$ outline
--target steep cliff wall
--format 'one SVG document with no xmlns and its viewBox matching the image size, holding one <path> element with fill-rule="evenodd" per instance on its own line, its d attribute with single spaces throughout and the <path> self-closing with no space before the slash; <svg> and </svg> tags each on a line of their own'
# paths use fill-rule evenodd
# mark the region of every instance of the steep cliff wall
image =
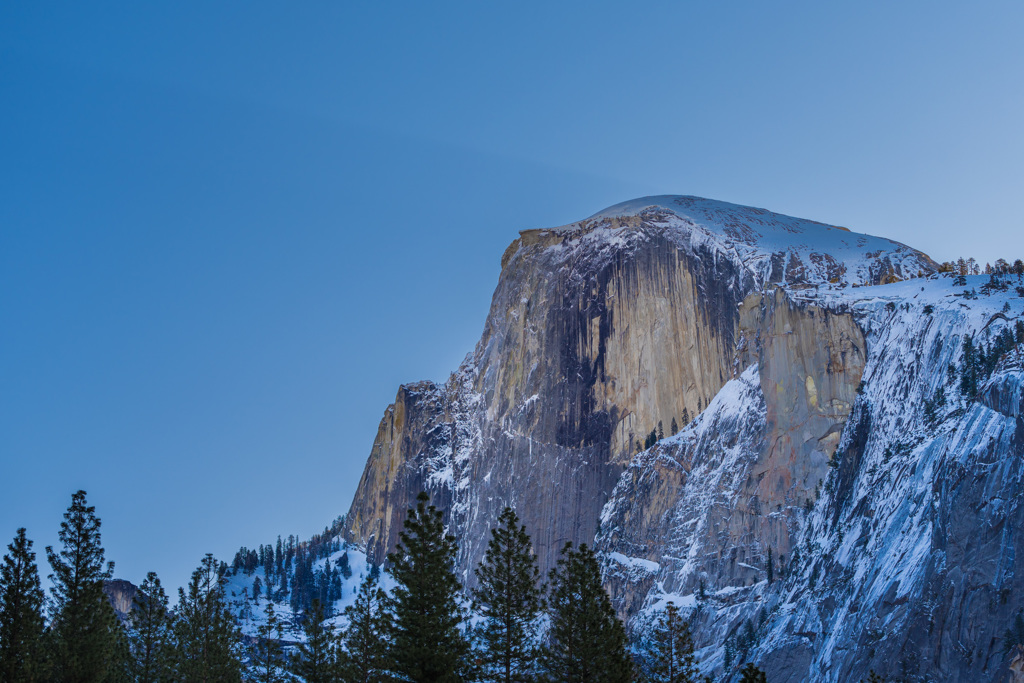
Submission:
<svg viewBox="0 0 1024 683">
<path fill-rule="evenodd" d="M 394 544 L 409 503 L 420 489 L 428 489 L 460 532 L 465 568 L 478 560 L 490 526 L 506 504 L 515 505 L 532 535 L 545 569 L 564 543 L 593 540 L 600 510 L 619 475 L 648 433 L 698 413 L 730 376 L 740 295 L 753 286 L 736 265 L 714 253 L 681 251 L 661 231 L 637 225 L 613 244 L 591 244 L 587 236 L 535 243 L 529 234 L 514 243 L 499 282 L 482 339 L 475 351 L 442 388 L 423 384 L 404 388 L 386 413 L 349 516 L 348 535 L 368 547 L 370 557 L 378 562 Z"/>
<path fill-rule="evenodd" d="M 861 680 L 872 669 L 889 680 L 1002 681 L 1011 676 L 1004 634 L 1022 605 L 1021 530 L 1024 433 L 1020 410 L 1024 372 L 1012 353 L 974 396 L 962 396 L 957 388 L 963 338 L 990 339 L 1024 314 L 1022 298 L 1000 295 L 966 298 L 945 278 L 858 289 L 801 289 L 745 301 L 738 360 L 751 363 L 741 377 L 728 383 L 696 423 L 636 458 L 620 480 L 605 509 L 598 547 L 604 551 L 606 580 L 634 633 L 646 630 L 667 602 L 677 602 L 694 621 L 702 669 L 732 676 L 743 661 L 757 661 L 777 682 Z"/>
<path fill-rule="evenodd" d="M 401 386 L 394 403 L 389 405 L 381 422 L 359 486 L 362 495 L 359 506 L 352 507 L 347 518 L 347 533 L 376 550 L 376 563 L 382 561 L 385 553 L 397 543 L 403 512 L 394 505 L 395 500 L 410 501 L 427 486 L 427 477 L 430 471 L 426 457 L 451 447 L 453 419 L 449 411 L 447 392 L 430 381 Z M 435 503 L 444 507 L 450 507 L 450 494 Z"/>
<path fill-rule="evenodd" d="M 755 585 L 766 576 L 769 551 L 783 565 L 795 545 L 806 510 L 815 501 L 854 401 L 866 358 L 865 340 L 853 318 L 813 306 L 795 304 L 782 289 L 748 296 L 741 309 L 741 341 L 737 361 L 747 370 L 724 389 L 695 424 L 636 458 L 619 481 L 604 512 L 597 547 L 605 553 L 605 575 L 620 614 L 626 618 L 639 610 L 657 580 L 660 592 L 687 594 Z"/>
<path fill-rule="evenodd" d="M 104 580 L 103 589 L 117 617 L 122 624 L 126 624 L 134 607 L 134 603 L 138 592 L 138 587 L 126 580 L 118 579 Z"/>
<path fill-rule="evenodd" d="M 443 387 L 420 385 L 404 388 L 385 416 L 348 517 L 347 538 L 366 546 L 370 560 L 381 561 L 396 539 L 406 511 L 419 488 L 426 489 L 447 513 L 449 526 L 461 539 L 460 565 L 468 582 L 485 545 L 489 528 L 504 505 L 515 505 L 534 539 L 543 569 L 550 567 L 564 542 L 593 542 L 603 505 L 648 433 L 698 415 L 736 372 L 743 298 L 774 283 L 803 287 L 828 281 L 844 284 L 874 283 L 929 271 L 933 264 L 922 254 L 899 244 L 760 210 L 690 197 L 656 197 L 616 206 L 584 221 L 559 228 L 526 231 L 504 252 L 502 270 L 482 337 L 474 352 Z M 825 380 L 801 389 L 821 396 L 808 414 L 810 431 L 838 410 L 831 401 L 850 402 Z M 779 504 L 778 483 L 764 485 L 764 504 Z M 803 435 L 779 434 L 781 438 L 805 444 Z M 770 481 L 790 476 L 777 468 Z M 759 303 L 744 315 L 758 317 Z"/>
<path fill-rule="evenodd" d="M 386 413 L 348 518 L 345 534 L 378 563 L 392 546 L 415 493 L 425 488 L 446 512 L 449 529 L 460 538 L 459 567 L 469 585 L 496 516 L 505 505 L 515 505 L 532 535 L 545 570 L 563 543 L 596 542 L 612 599 L 634 635 L 641 637 L 668 602 L 675 602 L 694 623 L 701 670 L 734 682 L 738 665 L 755 660 L 776 683 L 857 681 L 873 669 L 890 680 L 1005 681 L 1021 669 L 1020 645 L 1003 637 L 1024 604 L 1024 416 L 1023 344 L 970 396 L 958 390 L 965 336 L 984 342 L 1024 319 L 1024 300 L 1012 286 L 990 287 L 987 276 L 967 277 L 967 290 L 935 275 L 931 259 L 903 245 L 769 212 L 689 197 L 653 197 L 618 205 L 577 224 L 522 233 L 503 254 L 502 271 L 479 345 L 443 386 L 426 383 L 404 387 Z M 666 438 L 638 453 L 637 443 L 661 422 Z M 670 435 L 672 419 L 684 427 Z"/>
</svg>

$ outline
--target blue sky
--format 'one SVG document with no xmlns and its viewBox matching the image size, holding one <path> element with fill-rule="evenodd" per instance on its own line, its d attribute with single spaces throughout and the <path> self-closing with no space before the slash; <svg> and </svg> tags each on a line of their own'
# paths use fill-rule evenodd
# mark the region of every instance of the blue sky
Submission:
<svg viewBox="0 0 1024 683">
<path fill-rule="evenodd" d="M 381 417 L 401 382 L 445 378 L 472 347 L 483 326 L 502 251 L 521 229 L 564 224 L 634 196 L 680 192 L 757 206 L 901 240 L 941 259 L 1023 257 L 1024 156 L 1024 4 L 1007 3 L 529 3 L 4 3 L 0 10 L 0 538 L 6 544 L 20 525 L 42 546 L 56 541 L 56 528 L 74 490 L 85 487 L 104 521 L 104 542 L 122 577 L 138 582 L 151 569 L 178 586 L 207 551 L 229 560 L 235 549 L 292 533 L 307 537 L 347 509 Z"/>
</svg>

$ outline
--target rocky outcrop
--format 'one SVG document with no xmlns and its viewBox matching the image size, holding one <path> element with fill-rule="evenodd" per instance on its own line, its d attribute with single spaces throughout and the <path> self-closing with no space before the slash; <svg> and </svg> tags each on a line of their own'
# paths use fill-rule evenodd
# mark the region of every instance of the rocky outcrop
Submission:
<svg viewBox="0 0 1024 683">
<path fill-rule="evenodd" d="M 507 249 L 485 329 L 477 348 L 443 386 L 423 384 L 405 386 L 385 415 L 348 517 L 346 538 L 365 546 L 372 561 L 382 561 L 396 540 L 408 507 L 419 490 L 428 489 L 462 542 L 459 563 L 469 583 L 491 525 L 505 505 L 514 505 L 532 534 L 543 569 L 550 568 L 564 543 L 593 542 L 602 508 L 620 476 L 652 431 L 664 433 L 698 415 L 737 371 L 736 349 L 744 313 L 740 306 L 746 296 L 774 283 L 801 286 L 830 280 L 846 285 L 878 282 L 931 270 L 931 260 L 903 245 L 765 211 L 688 197 L 655 197 L 614 207 L 584 221 L 554 229 L 525 231 Z M 832 411 L 827 385 L 820 406 Z"/>
<path fill-rule="evenodd" d="M 126 580 L 120 579 L 112 579 L 110 580 L 105 580 L 103 588 L 104 592 L 111 604 L 117 617 L 123 624 L 128 622 L 131 612 L 134 608 L 136 597 L 138 593 L 138 587 Z"/>
<path fill-rule="evenodd" d="M 605 575 L 614 600 L 623 618 L 638 612 L 656 580 L 662 593 L 689 595 L 755 585 L 772 573 L 784 571 L 808 508 L 815 503 L 856 397 L 866 358 L 865 340 L 852 316 L 792 302 L 781 288 L 748 296 L 741 307 L 741 338 L 737 362 L 748 370 L 715 399 L 696 424 L 635 460 L 617 485 L 604 512 L 597 548 L 605 552 Z M 632 567 L 638 557 L 659 568 L 643 581 L 634 581 Z"/>
<path fill-rule="evenodd" d="M 409 503 L 421 488 L 430 491 L 464 538 L 485 541 L 490 525 L 507 503 L 516 506 L 533 536 L 543 565 L 549 567 L 562 544 L 593 539 L 600 510 L 619 475 L 648 434 L 698 412 L 729 378 L 738 319 L 737 300 L 752 284 L 739 267 L 711 252 L 696 255 L 678 250 L 662 232 L 639 225 L 614 245 L 590 245 L 587 239 L 563 235 L 557 246 L 526 233 L 508 256 L 478 349 L 442 388 L 426 384 L 404 386 L 383 420 L 348 520 L 349 537 L 367 545 L 371 558 L 379 562 L 394 544 Z M 470 540 L 462 544 L 467 567 L 475 562 L 483 547 Z"/>
<path fill-rule="evenodd" d="M 774 292 L 745 301 L 738 359 L 748 370 L 727 385 L 695 424 L 636 458 L 620 480 L 605 509 L 600 541 L 609 588 L 634 632 L 646 630 L 667 602 L 677 602 L 694 621 L 702 669 L 731 678 L 739 661 L 756 660 L 774 682 L 865 680 L 872 669 L 887 680 L 1002 681 L 1009 675 L 1004 633 L 1021 607 L 1021 505 L 1024 424 L 1017 413 L 1024 375 L 1011 352 L 974 398 L 959 395 L 956 376 L 963 336 L 992 337 L 1009 321 L 993 316 L 993 311 L 1021 308 L 997 298 L 965 304 L 946 279 L 856 290 L 819 288 Z M 637 572 L 638 558 L 652 570 Z"/>
<path fill-rule="evenodd" d="M 395 547 L 404 513 L 401 505 L 395 505 L 395 501 L 410 502 L 422 490 L 426 489 L 431 468 L 425 456 L 451 449 L 452 417 L 447 412 L 447 396 L 444 390 L 430 381 L 401 386 L 394 403 L 388 407 L 380 424 L 359 488 L 361 494 L 360 505 L 352 507 L 346 519 L 346 533 L 375 551 L 374 562 L 381 563 L 387 551 Z M 441 507 L 450 507 L 450 495 L 437 502 Z M 440 493 L 449 493 L 446 488 Z"/>
<path fill-rule="evenodd" d="M 446 383 L 406 385 L 387 410 L 346 522 L 345 535 L 379 563 L 392 547 L 417 491 L 428 490 L 460 542 L 459 569 L 469 586 L 493 522 L 505 504 L 515 506 L 533 537 L 543 569 L 551 567 L 563 543 L 596 543 L 615 606 L 640 637 L 670 601 L 693 621 L 701 671 L 732 682 L 739 664 L 755 660 L 776 683 L 858 681 L 873 670 L 890 680 L 1006 681 L 1012 673 L 1006 630 L 1023 605 L 1024 492 L 1024 369 L 1011 353 L 971 397 L 957 389 L 964 336 L 983 342 L 1022 317 L 1022 302 L 1003 288 L 969 299 L 947 279 L 934 277 L 932 261 L 904 245 L 769 212 L 688 197 L 654 197 L 618 205 L 578 224 L 521 233 L 502 257 L 502 271 L 480 344 Z M 642 443 L 660 425 L 665 437 L 648 449 Z"/>
</svg>

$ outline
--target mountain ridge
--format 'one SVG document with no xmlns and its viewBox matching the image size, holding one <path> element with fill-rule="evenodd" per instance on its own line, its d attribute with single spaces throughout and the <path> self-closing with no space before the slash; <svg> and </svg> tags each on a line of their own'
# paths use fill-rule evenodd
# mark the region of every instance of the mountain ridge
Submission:
<svg viewBox="0 0 1024 683">
<path fill-rule="evenodd" d="M 954 395 L 949 367 L 961 362 L 964 336 L 990 340 L 1020 318 L 1020 300 L 1004 282 L 993 289 L 979 276 L 964 278 L 971 289 L 959 291 L 928 256 L 903 244 L 752 208 L 690 197 L 669 196 L 632 200 L 559 228 L 522 231 L 503 254 L 502 267 L 481 340 L 447 382 L 403 385 L 386 412 L 348 515 L 343 535 L 378 563 L 393 547 L 407 508 L 420 490 L 428 490 L 460 544 L 457 569 L 468 587 L 495 517 L 506 504 L 515 506 L 533 539 L 542 569 L 550 568 L 564 543 L 596 543 L 604 559 L 604 578 L 618 610 L 635 633 L 642 633 L 667 598 L 679 602 L 701 626 L 698 644 L 702 667 L 727 671 L 727 650 L 764 661 L 773 681 L 837 681 L 865 675 L 864 660 L 888 675 L 912 670 L 925 677 L 937 672 L 930 636 L 920 636 L 919 613 L 885 608 L 884 603 L 925 594 L 927 582 L 942 579 L 919 564 L 933 556 L 926 523 L 900 527 L 899 519 L 927 514 L 917 488 L 893 488 L 895 522 L 860 503 L 881 469 L 926 457 L 903 437 L 921 432 L 925 401 L 935 403 L 938 387 L 949 387 L 948 431 L 978 404 L 971 396 Z M 1020 453 L 1024 436 L 1015 396 L 1021 373 L 1007 369 L 993 399 L 1010 411 L 1000 461 Z M 867 529 L 864 543 L 917 552 L 903 566 L 850 559 L 848 526 Z M 864 606 L 837 587 L 813 589 L 822 571 L 874 576 Z M 836 603 L 877 620 L 849 622 L 885 634 L 869 651 L 858 634 L 842 627 Z M 767 556 L 790 581 L 793 600 L 783 600 L 765 580 Z M 873 541 L 872 530 L 918 540 L 912 548 Z M 941 666 L 958 674 L 970 668 L 948 656 Z M 776 612 L 790 603 L 799 614 L 783 620 Z M 843 642 L 872 655 L 852 660 Z M 904 577 L 892 593 L 886 571 Z M 794 555 L 816 561 L 795 566 Z M 882 372 L 891 365 L 907 376 Z"/>
</svg>

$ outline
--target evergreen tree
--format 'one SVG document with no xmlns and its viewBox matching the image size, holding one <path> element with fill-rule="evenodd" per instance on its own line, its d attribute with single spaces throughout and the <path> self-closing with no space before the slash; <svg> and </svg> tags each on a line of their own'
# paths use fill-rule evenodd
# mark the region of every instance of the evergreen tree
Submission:
<svg viewBox="0 0 1024 683">
<path fill-rule="evenodd" d="M 157 683 L 171 680 L 172 643 L 171 620 L 168 604 L 168 598 L 155 572 L 149 572 L 135 596 L 128 636 L 133 672 L 133 680 L 139 683 Z"/>
<path fill-rule="evenodd" d="M 476 570 L 479 586 L 473 593 L 475 612 L 484 619 L 480 633 L 485 680 L 507 683 L 534 681 L 537 655 L 537 619 L 543 606 L 541 589 L 538 585 L 539 571 L 529 537 L 514 511 L 507 506 L 498 518 L 498 527 L 492 530 L 492 536 L 482 562 Z"/>
<path fill-rule="evenodd" d="M 108 672 L 103 683 L 135 683 L 135 664 L 132 657 L 131 642 L 124 626 L 115 617 L 114 645 L 112 658 L 109 664 Z"/>
<path fill-rule="evenodd" d="M 31 683 L 45 679 L 45 657 L 42 647 L 44 629 L 43 608 L 44 596 L 41 587 L 31 540 L 26 539 L 26 529 L 19 527 L 0 568 L 0 683 Z"/>
<path fill-rule="evenodd" d="M 252 595 L 253 601 L 258 603 L 260 597 L 262 593 L 262 583 L 259 576 L 256 576 L 253 582 L 252 589 Z"/>
<path fill-rule="evenodd" d="M 1005 631 L 1003 644 L 1004 652 L 1008 652 L 1016 646 L 1024 644 L 1024 610 L 1019 610 L 1015 617 L 1013 624 Z"/>
<path fill-rule="evenodd" d="M 338 567 L 344 579 L 348 579 L 352 576 L 352 572 L 350 566 L 349 558 L 346 550 L 341 557 L 338 563 Z"/>
<path fill-rule="evenodd" d="M 651 683 L 699 683 L 699 671 L 695 663 L 693 638 L 689 624 L 680 618 L 678 608 L 671 602 L 659 621 L 646 654 L 647 664 L 647 680 Z"/>
<path fill-rule="evenodd" d="M 280 683 L 286 680 L 281 668 L 284 663 L 283 652 L 280 642 L 282 635 L 282 626 L 276 615 L 273 601 L 268 601 L 264 609 L 265 618 L 264 623 L 257 627 L 257 635 L 252 644 L 250 659 L 257 683 Z"/>
<path fill-rule="evenodd" d="M 874 670 L 870 670 L 868 678 L 861 683 L 885 683 L 885 679 L 877 674 L 876 674 Z"/>
<path fill-rule="evenodd" d="M 767 683 L 766 674 L 752 663 L 748 663 L 740 672 L 741 676 L 740 683 Z"/>
<path fill-rule="evenodd" d="M 625 683 L 631 680 L 632 672 L 631 662 L 626 650 L 626 640 L 623 626 L 616 616 L 610 600 L 601 583 L 599 566 L 593 551 L 584 544 L 574 551 L 571 544 L 566 544 L 555 569 L 550 574 L 551 589 L 548 602 L 550 623 L 548 645 L 543 649 L 542 660 L 549 678 L 560 683 Z"/>
<path fill-rule="evenodd" d="M 770 546 L 767 549 L 766 573 L 768 575 L 766 576 L 768 584 L 773 583 L 774 579 L 774 567 L 773 552 Z"/>
<path fill-rule="evenodd" d="M 671 423 L 671 433 L 672 435 L 676 434 L 679 430 L 675 417 L 673 417 Z"/>
<path fill-rule="evenodd" d="M 690 416 L 687 408 L 684 407 L 683 412 L 681 417 L 682 419 L 682 425 L 683 427 L 687 426 L 690 422 Z"/>
<path fill-rule="evenodd" d="M 382 683 L 391 679 L 387 673 L 390 669 L 389 646 L 392 627 L 389 598 L 377 585 L 378 573 L 371 572 L 361 584 L 355 602 L 343 611 L 350 625 L 341 635 L 337 652 L 342 680 L 346 683 Z"/>
<path fill-rule="evenodd" d="M 428 503 L 429 497 L 422 491 L 417 498 L 417 507 L 409 511 L 396 551 L 388 556 L 392 575 L 398 584 L 394 591 L 394 667 L 399 676 L 415 683 L 455 683 L 463 680 L 469 669 L 470 646 L 462 631 L 463 611 L 460 605 L 460 584 L 454 573 L 454 561 L 457 549 L 454 537 L 445 535 L 441 512 Z"/>
<path fill-rule="evenodd" d="M 271 589 L 272 589 L 275 565 L 274 560 L 274 554 L 270 546 L 267 546 L 262 549 L 263 555 L 263 562 L 264 574 L 266 581 L 267 593 L 269 597 Z"/>
<path fill-rule="evenodd" d="M 279 535 L 277 539 L 276 550 L 274 555 L 275 569 L 275 575 L 280 576 L 284 571 L 284 554 L 281 536 Z"/>
<path fill-rule="evenodd" d="M 325 615 L 322 603 L 315 599 L 303 625 L 306 642 L 298 645 L 298 654 L 293 666 L 294 672 L 307 683 L 333 683 L 337 678 L 338 668 L 336 664 L 332 643 L 334 639 L 333 628 L 324 626 Z"/>
<path fill-rule="evenodd" d="M 219 564 L 211 554 L 207 554 L 193 573 L 187 591 L 180 589 L 175 625 L 176 680 L 184 683 L 241 682 L 241 664 L 240 660 L 241 638 L 224 598 L 223 579 Z"/>
<path fill-rule="evenodd" d="M 971 335 L 965 335 L 963 343 L 963 356 L 960 385 L 961 393 L 966 397 L 972 397 L 977 394 L 978 386 L 978 372 L 981 361 L 977 348 Z"/>
<path fill-rule="evenodd" d="M 657 438 L 660 442 L 664 437 L 663 426 L 662 421 L 659 420 L 657 427 Z"/>
<path fill-rule="evenodd" d="M 80 490 L 72 496 L 72 503 L 65 514 L 58 534 L 63 548 L 56 553 L 51 546 L 45 549 L 52 569 L 50 645 L 55 677 L 66 683 L 98 683 L 105 680 L 114 662 L 119 627 L 112 607 L 103 589 L 105 580 L 112 576 L 113 563 L 104 566 L 104 552 L 101 545 L 100 522 L 93 507 L 86 505 L 86 493 Z"/>
</svg>

